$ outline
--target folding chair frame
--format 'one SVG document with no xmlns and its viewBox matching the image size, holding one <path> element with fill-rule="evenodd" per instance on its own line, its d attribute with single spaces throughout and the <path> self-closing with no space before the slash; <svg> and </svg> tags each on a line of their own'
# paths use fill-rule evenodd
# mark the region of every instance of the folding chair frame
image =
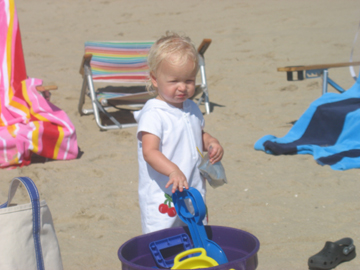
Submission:
<svg viewBox="0 0 360 270">
<path fill-rule="evenodd" d="M 204 39 L 200 45 L 198 49 L 199 57 L 200 74 L 201 78 L 201 86 L 203 93 L 199 99 L 197 104 L 199 105 L 204 101 L 205 106 L 206 114 L 210 114 L 210 105 L 208 88 L 207 83 L 205 68 L 205 61 L 204 54 L 207 49 L 209 46 L 212 40 L 210 39 Z"/>
<path fill-rule="evenodd" d="M 97 98 L 93 80 L 92 75 L 91 66 L 90 64 L 92 56 L 91 54 L 85 54 L 82 61 L 80 69 L 80 73 L 83 77 L 83 82 L 81 90 L 80 97 L 78 105 L 78 112 L 82 115 L 94 114 L 95 120 L 97 124 L 101 130 L 105 130 L 120 129 L 130 127 L 137 126 L 137 123 L 132 123 L 122 124 L 118 121 L 112 115 L 107 112 L 106 108 L 101 105 Z M 203 92 L 197 103 L 199 106 L 203 101 L 205 106 L 206 114 L 210 114 L 210 108 L 209 95 L 206 76 L 205 69 L 205 65 L 204 54 L 210 44 L 212 40 L 210 39 L 204 39 L 200 45 L 198 49 L 199 57 L 199 68 L 201 80 L 201 84 L 200 86 Z M 106 115 L 114 124 L 106 126 L 101 124 L 100 112 Z M 89 90 L 90 100 L 91 98 L 92 109 L 84 109 L 83 106 L 85 102 L 85 97 L 87 93 L 87 89 Z"/>
<path fill-rule="evenodd" d="M 287 73 L 287 81 L 294 81 L 293 72 L 297 72 L 297 80 L 304 80 L 304 78 L 308 79 L 322 77 L 322 94 L 327 93 L 328 89 L 328 84 L 335 88 L 338 92 L 342 93 L 346 91 L 331 79 L 329 78 L 329 74 L 328 69 L 331 68 L 343 67 L 356 66 L 360 65 L 360 62 L 344 62 L 346 63 L 325 64 L 319 65 L 299 66 L 295 66 L 281 67 L 276 70 L 279 71 L 283 71 Z M 303 76 L 305 71 L 305 77 Z"/>
<path fill-rule="evenodd" d="M 83 76 L 83 82 L 78 106 L 78 110 L 81 115 L 94 114 L 95 120 L 100 129 L 102 130 L 119 129 L 138 125 L 136 123 L 122 124 L 116 120 L 113 116 L 106 111 L 106 108 L 103 107 L 97 99 L 93 81 L 91 69 L 90 64 L 92 56 L 91 54 L 88 54 L 83 57 L 83 60 L 81 66 L 80 72 Z M 86 89 L 89 89 L 89 92 L 92 105 L 92 109 L 83 109 L 83 104 L 85 103 Z M 106 115 L 115 125 L 106 126 L 102 125 L 100 115 L 100 111 Z"/>
</svg>

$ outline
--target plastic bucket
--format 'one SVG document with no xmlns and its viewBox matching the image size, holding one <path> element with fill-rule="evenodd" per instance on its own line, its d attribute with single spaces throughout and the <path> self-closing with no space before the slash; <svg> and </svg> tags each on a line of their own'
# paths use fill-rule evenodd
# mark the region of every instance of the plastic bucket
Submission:
<svg viewBox="0 0 360 270">
<path fill-rule="evenodd" d="M 209 239 L 215 241 L 224 251 L 229 261 L 228 263 L 206 269 L 217 270 L 227 270 L 231 269 L 240 270 L 256 270 L 258 263 L 257 255 L 260 245 L 258 240 L 254 235 L 242 230 L 228 227 L 218 226 L 204 226 Z M 149 245 L 151 242 L 183 233 L 187 233 L 190 237 L 190 234 L 187 227 L 176 227 L 138 236 L 124 243 L 118 250 L 118 256 L 122 264 L 122 270 L 154 270 L 156 263 L 150 250 Z M 173 257 L 184 250 L 176 250 L 177 253 L 168 255 Z"/>
</svg>

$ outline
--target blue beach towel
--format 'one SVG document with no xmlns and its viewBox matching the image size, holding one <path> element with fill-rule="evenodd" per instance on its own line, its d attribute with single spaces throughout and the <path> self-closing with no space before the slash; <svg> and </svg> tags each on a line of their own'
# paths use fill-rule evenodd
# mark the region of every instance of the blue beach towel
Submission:
<svg viewBox="0 0 360 270">
<path fill-rule="evenodd" d="M 278 155 L 305 154 L 312 154 L 317 163 L 321 165 L 328 165 L 335 170 L 345 170 L 355 168 L 360 168 L 360 79 L 358 79 L 354 85 L 342 94 L 332 93 L 326 93 L 312 103 L 310 106 L 284 137 L 280 138 L 271 135 L 267 135 L 258 140 L 254 146 L 255 149 L 264 151 L 269 154 Z"/>
</svg>

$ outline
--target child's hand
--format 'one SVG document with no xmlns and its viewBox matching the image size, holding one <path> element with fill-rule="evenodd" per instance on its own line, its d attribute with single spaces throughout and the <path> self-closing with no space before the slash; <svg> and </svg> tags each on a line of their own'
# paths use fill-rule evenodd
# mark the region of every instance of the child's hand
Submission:
<svg viewBox="0 0 360 270">
<path fill-rule="evenodd" d="M 223 148 L 222 147 L 219 143 L 214 142 L 210 144 L 208 152 L 209 156 L 209 161 L 210 159 L 211 164 L 213 164 L 221 160 L 223 156 L 224 152 Z"/>
<path fill-rule="evenodd" d="M 168 188 L 172 183 L 172 193 L 175 193 L 178 188 L 180 192 L 182 192 L 184 187 L 187 189 L 189 188 L 188 185 L 188 183 L 185 176 L 182 172 L 181 170 L 176 170 L 172 172 L 171 172 L 169 176 L 169 180 L 165 187 L 166 188 Z"/>
</svg>

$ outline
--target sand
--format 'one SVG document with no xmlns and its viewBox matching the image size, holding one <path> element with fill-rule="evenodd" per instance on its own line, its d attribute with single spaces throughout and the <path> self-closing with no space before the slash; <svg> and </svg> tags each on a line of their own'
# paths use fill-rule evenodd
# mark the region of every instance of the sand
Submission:
<svg viewBox="0 0 360 270">
<path fill-rule="evenodd" d="M 245 230 L 257 236 L 261 245 L 258 254 L 259 270 L 307 269 L 307 259 L 323 248 L 325 241 L 335 241 L 343 237 L 351 237 L 360 248 L 360 231 L 359 170 L 337 171 L 318 165 L 310 155 L 272 156 L 254 150 L 253 144 L 266 133 L 281 137 L 291 128 L 290 122 L 298 119 L 312 101 L 321 95 L 321 78 L 288 83 L 284 72 L 277 72 L 277 66 L 300 65 L 347 62 L 359 21 L 360 2 L 353 0 L 309 0 L 239 1 L 233 0 L 213 1 L 182 1 L 66 0 L 62 1 L 44 0 L 16 0 L 28 76 L 43 79 L 45 84 L 55 83 L 60 88 L 52 94 L 52 102 L 65 111 L 75 125 L 81 154 L 78 160 L 40 162 L 21 168 L 1 171 L 0 201 L 5 202 L 9 183 L 15 176 L 28 176 L 36 182 L 42 198 L 46 200 L 51 209 L 65 269 L 120 269 L 121 265 L 117 255 L 118 248 L 126 241 L 141 234 L 137 189 L 137 176 L 136 127 L 103 132 L 96 126 L 93 116 L 80 116 L 77 107 L 82 81 L 79 71 L 84 42 L 90 40 L 155 40 L 167 30 L 187 33 L 197 45 L 204 38 L 211 38 L 213 42 L 206 53 L 206 68 L 213 113 L 205 115 L 207 131 L 220 140 L 226 152 L 222 162 L 227 172 L 228 184 L 217 189 L 208 188 L 207 201 L 211 225 L 228 226 Z M 330 76 L 346 89 L 354 83 L 347 68 L 330 69 Z M 342 264 L 338 269 L 360 269 L 360 261 L 356 257 L 353 261 Z M 27 201 L 23 188 L 17 197 L 18 202 Z"/>
</svg>

